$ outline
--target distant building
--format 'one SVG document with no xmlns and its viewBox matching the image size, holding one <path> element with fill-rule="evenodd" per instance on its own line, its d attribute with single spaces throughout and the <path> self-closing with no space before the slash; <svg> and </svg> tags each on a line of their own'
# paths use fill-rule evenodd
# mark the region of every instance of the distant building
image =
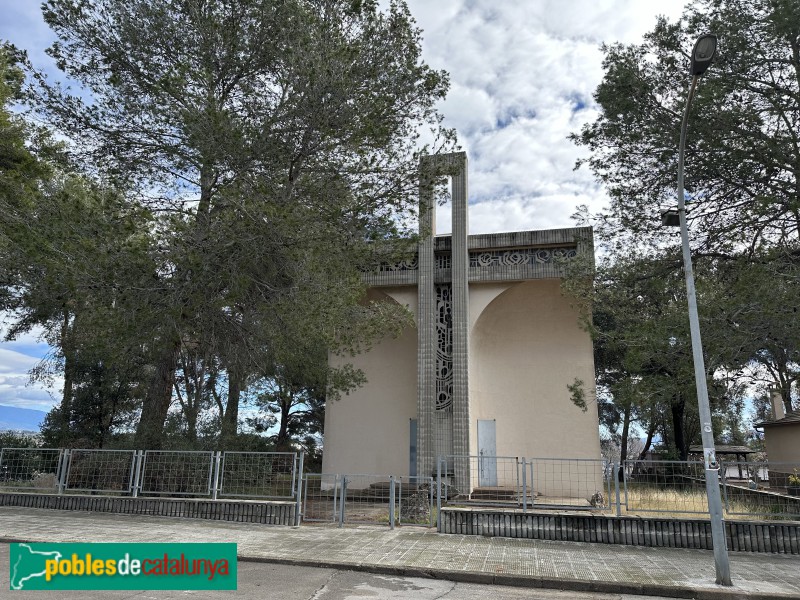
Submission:
<svg viewBox="0 0 800 600">
<path fill-rule="evenodd" d="M 591 227 L 481 235 L 467 235 L 467 159 L 464 153 L 423 158 L 422 172 L 452 177 L 452 236 L 435 236 L 435 211 L 431 197 L 421 192 L 420 220 L 422 233 L 416 258 L 366 274 L 370 299 L 399 303 L 412 311 L 416 323 L 396 339 L 384 339 L 369 352 L 354 358 L 332 358 L 335 363 L 351 362 L 366 373 L 368 384 L 326 407 L 324 437 L 323 472 L 435 476 L 437 457 L 450 457 L 444 469 L 460 489 L 504 485 L 498 478 L 498 462 L 481 458 L 479 475 L 457 456 L 514 457 L 601 458 L 595 393 L 593 351 L 590 335 L 580 327 L 578 311 L 560 289 L 564 261 L 576 256 L 593 257 Z M 570 485 L 567 469 L 535 483 L 538 492 L 560 493 L 556 486 Z M 585 412 L 572 403 L 567 385 L 582 380 L 588 408 Z M 586 467 L 602 476 L 600 462 Z"/>
<path fill-rule="evenodd" d="M 770 479 L 773 485 L 781 487 L 786 485 L 788 476 L 793 473 L 795 468 L 800 469 L 800 411 L 785 412 L 783 401 L 779 392 L 774 389 L 771 393 L 771 402 L 774 418 L 754 425 L 758 429 L 763 429 L 767 456 L 770 466 Z"/>
</svg>

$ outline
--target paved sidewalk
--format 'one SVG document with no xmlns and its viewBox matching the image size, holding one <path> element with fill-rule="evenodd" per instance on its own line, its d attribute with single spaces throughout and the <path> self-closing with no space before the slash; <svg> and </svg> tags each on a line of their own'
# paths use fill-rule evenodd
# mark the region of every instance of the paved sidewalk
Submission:
<svg viewBox="0 0 800 600">
<path fill-rule="evenodd" d="M 800 556 L 730 553 L 734 588 L 715 586 L 713 558 L 711 551 L 635 547 L 585 543 L 443 535 L 422 528 L 352 527 L 305 526 L 298 528 L 158 517 L 89 513 L 3 507 L 0 511 L 0 541 L 171 542 L 237 542 L 240 559 L 359 570 L 471 582 L 602 592 L 612 592 L 702 599 L 765 598 L 800 598 Z"/>
</svg>

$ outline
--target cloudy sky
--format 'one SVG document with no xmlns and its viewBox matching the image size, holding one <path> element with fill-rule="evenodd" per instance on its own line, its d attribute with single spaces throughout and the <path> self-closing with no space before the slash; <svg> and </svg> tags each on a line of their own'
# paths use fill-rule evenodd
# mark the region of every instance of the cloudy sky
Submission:
<svg viewBox="0 0 800 600">
<path fill-rule="evenodd" d="M 470 232 L 481 233 L 571 226 L 570 216 L 581 203 L 596 209 L 604 205 L 604 194 L 587 171 L 572 171 L 580 152 L 566 137 L 597 116 L 592 94 L 602 77 L 600 43 L 636 42 L 653 26 L 659 13 L 677 20 L 684 4 L 684 0 L 407 0 L 423 32 L 424 58 L 432 67 L 450 72 L 451 92 L 441 106 L 447 125 L 457 129 L 460 141 L 469 158 Z M 47 410 L 54 403 L 44 388 L 25 386 L 27 372 L 48 349 L 30 336 L 15 343 L 0 344 L 0 404 Z M 52 63 L 43 51 L 54 39 L 41 17 L 38 1 L 28 0 L 0 0 L 0 37 L 26 49 L 37 67 L 53 71 Z M 437 225 L 440 234 L 450 232 L 450 210 L 446 205 L 438 210 Z"/>
</svg>

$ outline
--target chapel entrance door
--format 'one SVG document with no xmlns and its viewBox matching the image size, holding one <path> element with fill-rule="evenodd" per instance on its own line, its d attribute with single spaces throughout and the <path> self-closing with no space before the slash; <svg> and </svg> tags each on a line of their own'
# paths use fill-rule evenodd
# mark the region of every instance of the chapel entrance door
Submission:
<svg viewBox="0 0 800 600">
<path fill-rule="evenodd" d="M 498 486 L 497 477 L 496 440 L 496 420 L 478 420 L 477 424 L 479 460 L 479 487 L 494 487 Z"/>
</svg>

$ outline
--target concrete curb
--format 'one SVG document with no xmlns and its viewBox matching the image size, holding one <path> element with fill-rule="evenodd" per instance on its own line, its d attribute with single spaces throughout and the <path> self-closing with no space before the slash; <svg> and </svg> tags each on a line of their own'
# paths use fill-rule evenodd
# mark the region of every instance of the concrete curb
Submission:
<svg viewBox="0 0 800 600">
<path fill-rule="evenodd" d="M 319 560 L 292 559 L 239 555 L 238 560 L 247 562 L 345 570 L 377 574 L 442 580 L 460 583 L 470 583 L 581 592 L 625 594 L 701 600 L 797 600 L 797 596 L 792 594 L 765 592 L 751 592 L 736 588 L 729 589 L 718 586 L 709 588 L 684 585 L 671 586 L 655 584 L 640 584 L 625 582 L 595 581 L 479 572 L 392 566 L 364 563 L 353 563 Z M 0 536 L 0 543 L 36 543 L 35 540 L 13 538 Z"/>
<path fill-rule="evenodd" d="M 539 577 L 531 576 L 448 570 L 442 569 L 423 569 L 411 567 L 399 567 L 359 563 L 351 563 L 317 560 L 313 561 L 264 557 L 238 556 L 240 561 L 348 570 L 378 574 L 445 580 L 460 583 L 472 583 L 581 592 L 626 594 L 702 600 L 797 600 L 797 596 L 793 594 L 762 592 L 750 592 L 736 588 L 730 589 L 720 587 L 708 588 L 687 586 L 670 586 L 654 584 L 638 584 L 623 582 L 595 581 Z"/>
</svg>

